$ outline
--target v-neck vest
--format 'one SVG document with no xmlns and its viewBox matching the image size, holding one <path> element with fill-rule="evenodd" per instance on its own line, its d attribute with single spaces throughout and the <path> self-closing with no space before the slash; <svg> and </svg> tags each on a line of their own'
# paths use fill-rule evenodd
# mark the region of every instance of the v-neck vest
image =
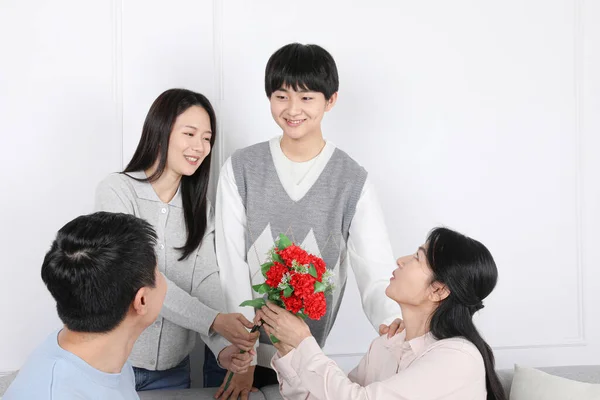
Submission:
<svg viewBox="0 0 600 400">
<path fill-rule="evenodd" d="M 279 179 L 268 142 L 264 142 L 236 151 L 231 159 L 233 171 L 237 187 L 246 211 L 246 255 L 259 237 L 269 225 L 273 241 L 282 233 L 287 234 L 297 244 L 301 244 L 312 231 L 321 256 L 329 269 L 340 268 L 347 268 L 346 258 L 349 230 L 367 175 L 367 171 L 337 147 L 316 181 L 302 198 L 295 202 L 290 198 Z M 346 282 L 335 282 L 342 290 L 336 292 L 340 294 L 334 299 L 331 294 L 327 299 L 327 314 L 318 321 L 306 320 L 319 344 L 323 346 L 335 319 Z M 346 277 L 346 271 L 335 271 L 337 276 Z M 271 343 L 264 334 L 260 342 Z"/>
</svg>

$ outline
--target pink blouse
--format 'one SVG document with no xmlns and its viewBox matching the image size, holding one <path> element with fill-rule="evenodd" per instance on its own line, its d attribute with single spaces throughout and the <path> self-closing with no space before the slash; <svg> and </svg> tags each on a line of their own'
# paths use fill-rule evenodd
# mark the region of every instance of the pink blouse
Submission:
<svg viewBox="0 0 600 400">
<path fill-rule="evenodd" d="M 485 370 L 482 356 L 472 343 L 462 338 L 436 340 L 430 333 L 405 342 L 405 331 L 389 339 L 384 335 L 373 341 L 368 352 L 357 367 L 347 376 L 334 362 L 325 355 L 313 337 L 306 338 L 298 347 L 282 358 L 277 354 L 273 357 L 272 364 L 277 373 L 282 396 L 287 400 L 303 399 L 336 400 L 364 399 L 391 400 L 431 400 L 435 399 L 454 400 L 485 400 L 487 395 L 486 391 Z"/>
</svg>

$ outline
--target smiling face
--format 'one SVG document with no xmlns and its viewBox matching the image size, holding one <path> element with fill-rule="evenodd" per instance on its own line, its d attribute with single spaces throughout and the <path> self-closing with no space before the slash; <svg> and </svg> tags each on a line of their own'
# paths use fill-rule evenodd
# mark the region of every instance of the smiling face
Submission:
<svg viewBox="0 0 600 400">
<path fill-rule="evenodd" d="M 271 113 L 276 123 L 281 127 L 283 134 L 294 140 L 300 140 L 307 137 L 322 136 L 321 125 L 324 114 L 334 106 L 337 98 L 337 92 L 327 101 L 323 93 L 310 91 L 295 91 L 291 86 L 285 86 L 275 91 L 270 96 Z"/>
<path fill-rule="evenodd" d="M 210 119 L 209 115 L 204 108 L 197 106 L 191 106 L 177 117 L 170 134 L 166 168 L 178 175 L 183 175 L 188 176 L 193 175 L 206 157 L 210 154 L 211 148 L 211 139 L 212 135 Z"/>
</svg>

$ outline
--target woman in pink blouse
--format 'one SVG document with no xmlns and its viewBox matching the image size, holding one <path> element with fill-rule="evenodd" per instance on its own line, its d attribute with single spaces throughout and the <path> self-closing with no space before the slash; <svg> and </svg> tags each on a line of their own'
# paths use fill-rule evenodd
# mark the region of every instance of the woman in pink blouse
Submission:
<svg viewBox="0 0 600 400">
<path fill-rule="evenodd" d="M 385 294 L 400 304 L 405 326 L 405 331 L 390 338 L 385 335 L 375 339 L 361 362 L 348 376 L 330 359 L 322 351 L 303 320 L 270 303 L 257 312 L 257 320 L 262 319 L 267 332 L 276 336 L 281 341 L 274 345 L 279 349 L 272 362 L 273 368 L 277 371 L 281 392 L 285 399 L 318 399 L 322 400 L 373 399 L 431 400 L 436 399 L 459 400 L 506 400 L 505 394 L 494 369 L 494 357 L 491 349 L 478 332 L 472 321 L 473 314 L 483 307 L 482 301 L 491 293 L 497 283 L 497 269 L 491 254 L 484 245 L 477 241 L 445 228 L 436 228 L 429 235 L 425 244 L 413 254 L 397 259 L 398 267 L 393 273 Z"/>
</svg>

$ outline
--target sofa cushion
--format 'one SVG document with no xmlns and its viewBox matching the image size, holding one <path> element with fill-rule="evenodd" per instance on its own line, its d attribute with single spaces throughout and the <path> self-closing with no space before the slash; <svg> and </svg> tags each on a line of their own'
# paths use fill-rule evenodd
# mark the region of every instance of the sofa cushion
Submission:
<svg viewBox="0 0 600 400">
<path fill-rule="evenodd" d="M 551 375 L 557 376 L 581 382 L 594 383 L 600 383 L 600 365 L 586 365 L 582 366 L 568 366 L 550 367 L 536 368 L 539 370 L 547 373 Z M 510 394 L 514 373 L 514 369 L 506 369 L 502 370 L 498 370 L 497 372 L 504 389 L 507 396 Z"/>
<path fill-rule="evenodd" d="M 557 376 L 535 369 L 523 367 L 515 366 L 515 370 L 509 400 L 595 400 L 600 399 L 600 385 L 596 384 L 586 383 Z"/>
</svg>

